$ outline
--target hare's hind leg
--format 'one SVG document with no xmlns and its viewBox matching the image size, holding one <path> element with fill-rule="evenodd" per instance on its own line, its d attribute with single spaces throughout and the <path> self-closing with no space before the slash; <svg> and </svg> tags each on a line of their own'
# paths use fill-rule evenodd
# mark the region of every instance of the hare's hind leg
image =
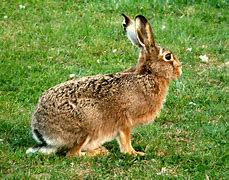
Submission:
<svg viewBox="0 0 229 180">
<path fill-rule="evenodd" d="M 77 144 L 74 146 L 68 151 L 66 156 L 68 157 L 72 157 L 77 156 L 85 155 L 85 153 L 81 152 L 82 148 L 86 145 L 87 145 L 91 138 L 89 137 L 91 136 L 87 136 L 86 138 L 82 140 L 79 144 Z"/>
<path fill-rule="evenodd" d="M 131 144 L 131 133 L 130 128 L 125 128 L 119 131 L 119 135 L 117 139 L 120 146 L 120 149 L 122 153 L 123 153 L 134 155 L 138 155 L 143 156 L 146 154 L 143 152 L 135 151 Z"/>
<path fill-rule="evenodd" d="M 89 150 L 87 146 L 88 144 L 90 148 L 90 143 L 94 144 L 92 143 L 95 141 L 91 141 L 91 137 L 89 136 L 88 136 L 82 140 L 81 143 L 79 143 L 74 146 L 68 151 L 66 156 L 69 157 L 80 156 L 84 155 L 93 157 L 94 156 L 101 155 L 105 155 L 109 154 L 109 152 L 106 148 L 102 146 L 94 149 L 90 149 L 89 147 Z M 83 150 L 84 151 L 85 149 L 85 152 L 83 152 L 82 153 L 82 148 Z"/>
</svg>

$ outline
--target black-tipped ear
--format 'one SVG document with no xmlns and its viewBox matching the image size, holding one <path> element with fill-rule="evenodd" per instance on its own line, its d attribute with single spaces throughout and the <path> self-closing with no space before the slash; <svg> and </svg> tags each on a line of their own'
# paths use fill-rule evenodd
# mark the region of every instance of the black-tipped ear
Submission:
<svg viewBox="0 0 229 180">
<path fill-rule="evenodd" d="M 141 23 L 145 25 L 147 22 L 148 24 L 148 20 L 142 15 L 138 15 L 134 18 L 136 19 L 140 19 Z"/>
<path fill-rule="evenodd" d="M 121 15 L 124 17 L 123 26 L 125 32 L 126 32 L 126 28 L 131 22 L 131 18 L 130 18 L 124 14 L 122 13 Z"/>
<path fill-rule="evenodd" d="M 125 31 L 128 38 L 132 43 L 133 44 L 137 46 L 138 47 L 142 47 L 142 46 L 139 41 L 137 37 L 136 30 L 135 21 L 129 17 L 124 14 L 121 15 L 125 18 L 124 19 L 123 23 L 124 31 Z"/>
<path fill-rule="evenodd" d="M 150 25 L 147 19 L 142 15 L 139 15 L 135 17 L 136 26 L 136 30 L 140 41 L 146 46 L 151 46 L 155 47 L 155 42 L 154 37 L 151 26 Z"/>
</svg>

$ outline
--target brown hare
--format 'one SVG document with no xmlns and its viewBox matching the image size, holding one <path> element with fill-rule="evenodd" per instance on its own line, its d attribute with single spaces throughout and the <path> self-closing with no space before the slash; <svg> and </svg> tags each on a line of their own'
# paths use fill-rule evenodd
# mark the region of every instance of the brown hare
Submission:
<svg viewBox="0 0 229 180">
<path fill-rule="evenodd" d="M 145 17 L 141 15 L 136 16 L 134 20 L 124 15 L 124 28 L 129 39 L 140 48 L 140 52 L 137 65 L 129 70 L 120 73 L 87 77 L 77 79 L 68 81 L 55 86 L 46 91 L 41 97 L 32 118 L 32 132 L 34 139 L 41 144 L 36 147 L 29 148 L 26 153 L 40 152 L 46 154 L 54 153 L 58 150 L 64 148 L 68 150 L 67 156 L 79 156 L 84 154 L 93 155 L 108 152 L 101 146 L 106 142 L 110 141 L 116 138 L 120 146 L 120 152 L 135 155 L 142 155 L 145 153 L 135 151 L 131 144 L 131 130 L 139 125 L 153 121 L 159 113 L 163 105 L 164 100 L 167 94 L 171 81 L 178 78 L 181 74 L 181 64 L 174 54 L 170 51 L 156 45 L 151 26 Z"/>
</svg>

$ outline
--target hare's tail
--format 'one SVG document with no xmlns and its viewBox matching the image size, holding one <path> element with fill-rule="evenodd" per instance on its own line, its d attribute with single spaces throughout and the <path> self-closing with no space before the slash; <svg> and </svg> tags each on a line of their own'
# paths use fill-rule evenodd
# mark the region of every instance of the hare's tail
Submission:
<svg viewBox="0 0 229 180">
<path fill-rule="evenodd" d="M 29 147 L 31 148 L 27 149 L 26 154 L 30 154 L 34 153 L 39 152 L 43 154 L 51 154 L 56 152 L 58 148 L 55 146 L 49 145 L 45 140 L 41 133 L 36 129 L 35 128 L 32 132 L 34 138 L 39 144 L 40 142 L 40 144 L 34 147 Z"/>
<path fill-rule="evenodd" d="M 37 129 L 33 129 L 32 134 L 33 134 L 33 138 L 39 143 L 44 146 L 47 146 L 47 142 L 45 140 L 43 136 Z"/>
<path fill-rule="evenodd" d="M 35 153 L 39 152 L 37 153 L 47 154 L 47 155 L 56 153 L 58 148 L 56 147 L 50 146 L 46 145 L 48 146 L 38 145 L 40 146 L 32 147 L 31 147 L 26 150 L 26 154 L 31 154 Z"/>
</svg>

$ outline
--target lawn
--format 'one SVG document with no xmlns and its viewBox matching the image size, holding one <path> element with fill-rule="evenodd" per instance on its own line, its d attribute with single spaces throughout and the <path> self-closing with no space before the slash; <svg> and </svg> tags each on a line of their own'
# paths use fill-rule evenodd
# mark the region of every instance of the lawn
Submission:
<svg viewBox="0 0 229 180">
<path fill-rule="evenodd" d="M 229 15 L 229 2 L 225 0 L 194 0 L 190 1 L 182 0 L 131 0 L 107 0 L 101 1 L 97 0 L 57 1 L 20 1 L 1 1 L 0 6 L 0 179 L 147 179 L 229 179 L 229 147 L 228 143 L 229 135 L 228 129 L 229 111 Z M 154 123 L 137 128 L 133 133 L 133 145 L 135 149 L 145 151 L 147 155 L 143 157 L 124 155 L 119 152 L 118 144 L 114 141 L 104 144 L 111 152 L 108 156 L 68 158 L 61 155 L 52 155 L 48 156 L 36 154 L 32 155 L 25 155 L 26 149 L 35 144 L 30 131 L 30 124 L 31 116 L 40 95 L 47 89 L 70 78 L 70 75 L 76 77 L 119 72 L 135 65 L 138 55 L 138 49 L 129 42 L 123 33 L 121 12 L 133 17 L 138 14 L 142 14 L 148 18 L 153 27 L 157 42 L 161 45 L 170 49 L 178 56 L 183 65 L 183 74 L 180 79 L 172 83 L 165 105 L 160 115 Z M 200 56 L 205 55 L 209 58 L 206 62 L 202 62 Z"/>
</svg>

